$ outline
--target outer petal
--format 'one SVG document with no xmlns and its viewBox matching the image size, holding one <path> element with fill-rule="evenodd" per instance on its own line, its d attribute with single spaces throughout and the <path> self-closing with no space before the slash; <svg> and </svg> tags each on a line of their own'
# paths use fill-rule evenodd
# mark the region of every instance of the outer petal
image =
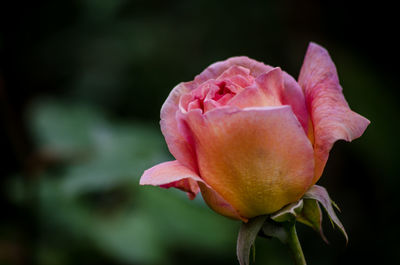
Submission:
<svg viewBox="0 0 400 265">
<path fill-rule="evenodd" d="M 247 218 L 240 216 L 240 215 L 234 207 L 229 203 L 219 194 L 209 186 L 204 184 L 205 183 L 199 183 L 199 184 L 201 191 L 203 197 L 208 206 L 216 212 L 220 214 L 230 218 L 242 220 L 242 221 L 247 222 L 248 220 Z"/>
<path fill-rule="evenodd" d="M 200 111 L 192 111 L 182 115 L 192 135 L 192 143 L 195 147 L 200 173 L 204 181 L 214 189 L 217 193 L 234 207 L 241 216 L 249 218 L 259 215 L 271 213 L 290 203 L 299 199 L 308 188 L 312 181 L 314 166 L 312 146 L 295 116 L 289 106 L 280 106 L 278 107 L 248 108 L 242 110 L 231 107 L 218 108 L 202 115 Z M 204 197 L 208 204 L 213 204 L 212 200 L 206 194 Z"/>
<path fill-rule="evenodd" d="M 272 67 L 244 56 L 234 57 L 228 59 L 224 61 L 217 62 L 213 64 L 208 67 L 200 74 L 194 79 L 196 83 L 200 84 L 210 79 L 216 79 L 224 72 L 228 69 L 233 66 L 241 66 L 250 70 L 250 74 L 254 77 L 256 77 L 260 75 L 273 69 Z"/>
<path fill-rule="evenodd" d="M 167 99 L 163 105 L 161 109 L 161 115 L 160 113 L 161 120 L 160 122 L 161 130 L 164 136 L 170 152 L 179 162 L 195 171 L 197 170 L 197 167 L 194 156 L 194 152 L 188 144 L 183 136 L 179 132 L 176 118 L 176 114 L 179 109 L 179 101 L 181 96 L 186 93 L 190 92 L 190 87 L 191 83 L 190 82 L 186 83 L 181 83 L 176 86 L 170 93 Z"/>
<path fill-rule="evenodd" d="M 366 119 L 350 109 L 342 93 L 342 89 L 340 85 L 335 66 L 326 50 L 320 46 L 310 42 L 299 77 L 299 83 L 304 91 L 306 98 L 307 106 L 311 115 L 314 131 L 315 169 L 315 175 L 313 183 L 317 182 L 322 173 L 332 147 L 335 141 L 341 139 L 350 141 L 361 136 L 370 122 Z"/>
<path fill-rule="evenodd" d="M 167 188 L 174 187 L 182 190 L 187 192 L 190 199 L 193 199 L 200 190 L 197 182 L 204 182 L 195 172 L 188 168 L 184 166 L 178 161 L 170 161 L 168 162 L 161 163 L 145 171 L 142 176 L 140 180 L 140 185 L 148 185 L 159 186 L 163 188 Z"/>
</svg>

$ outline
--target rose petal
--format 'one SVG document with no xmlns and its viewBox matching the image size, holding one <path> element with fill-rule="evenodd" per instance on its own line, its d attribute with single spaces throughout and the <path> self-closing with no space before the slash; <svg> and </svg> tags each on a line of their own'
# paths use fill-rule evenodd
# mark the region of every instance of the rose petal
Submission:
<svg viewBox="0 0 400 265">
<path fill-rule="evenodd" d="M 329 152 L 335 142 L 340 139 L 351 141 L 361 136 L 370 122 L 365 118 L 350 109 L 342 93 L 342 89 L 340 85 L 335 66 L 326 50 L 320 46 L 314 43 L 310 43 L 301 70 L 299 77 L 299 83 L 304 91 L 308 108 L 310 113 L 314 129 L 315 170 L 315 176 L 313 182 L 314 184 L 320 178 L 329 155 Z"/>
<path fill-rule="evenodd" d="M 290 105 L 294 113 L 299 121 L 303 127 L 306 133 L 308 132 L 309 118 L 308 113 L 305 102 L 305 98 L 303 92 L 301 88 L 294 79 L 288 74 L 277 67 L 267 73 L 261 75 L 255 80 L 258 85 L 264 92 L 270 100 L 269 101 L 269 106 L 278 105 Z"/>
<path fill-rule="evenodd" d="M 314 166 L 312 146 L 295 116 L 289 106 L 280 106 L 278 107 L 248 108 L 242 110 L 231 107 L 224 107 L 212 110 L 202 115 L 200 111 L 192 111 L 181 115 L 179 122 L 186 123 L 187 131 L 192 134 L 192 143 L 195 147 L 200 173 L 204 181 L 214 189 L 217 193 L 234 207 L 241 216 L 249 218 L 259 215 L 271 213 L 290 203 L 299 199 L 308 188 L 312 181 Z"/>
<path fill-rule="evenodd" d="M 255 81 L 255 84 L 251 86 L 244 89 L 229 102 L 229 106 L 235 106 L 241 108 L 252 107 L 278 106 L 282 105 L 281 98 L 284 91 L 284 81 L 283 74 L 280 68 L 274 68 L 272 70 L 257 77 Z"/>
<path fill-rule="evenodd" d="M 237 65 L 233 65 L 228 68 L 220 75 L 219 74 L 218 79 L 227 79 L 234 76 L 239 75 L 246 77 L 250 74 L 250 70 L 248 68 L 241 66 Z M 231 59 L 226 59 L 229 60 Z"/>
<path fill-rule="evenodd" d="M 284 88 L 284 82 L 282 70 L 279 67 L 272 70 L 257 77 L 256 82 L 268 99 L 269 103 L 269 107 L 270 106 L 282 105 L 281 99 Z"/>
<path fill-rule="evenodd" d="M 310 123 L 310 119 L 307 108 L 304 94 L 300 86 L 293 77 L 283 71 L 284 81 L 284 88 L 281 99 L 283 104 L 291 106 L 294 113 L 299 121 L 302 125 L 307 135 L 309 134 L 309 131 L 312 131 L 312 124 Z"/>
<path fill-rule="evenodd" d="M 227 105 L 232 106 L 239 107 L 237 108 L 256 107 L 262 107 L 274 105 L 278 105 L 276 104 L 272 104 L 266 96 L 262 91 L 257 85 L 253 85 L 253 86 L 248 87 L 235 96 L 229 101 Z"/>
<path fill-rule="evenodd" d="M 195 78 L 195 83 L 200 84 L 210 79 L 217 79 L 222 73 L 228 69 L 233 66 L 241 66 L 250 70 L 250 74 L 254 77 L 258 77 L 259 75 L 269 71 L 273 69 L 272 67 L 244 56 L 234 57 L 228 59 L 224 61 L 217 62 L 213 64 L 208 67 L 200 74 Z"/>
<path fill-rule="evenodd" d="M 190 91 L 188 84 L 190 85 L 190 82 L 186 83 L 181 83 L 176 86 L 171 92 L 162 107 L 160 117 L 161 117 L 160 126 L 170 152 L 179 162 L 185 166 L 190 168 L 195 171 L 197 170 L 196 162 L 194 156 L 194 152 L 191 148 L 191 146 L 187 144 L 184 137 L 179 132 L 176 119 L 176 113 L 179 108 L 179 101 L 181 96 L 186 93 Z"/>
<path fill-rule="evenodd" d="M 228 203 L 225 199 L 214 190 L 208 186 L 202 183 L 199 183 L 199 184 L 203 198 L 209 207 L 216 212 L 224 216 L 235 219 L 241 220 L 245 222 L 247 222 L 248 219 L 241 216 L 239 214 L 233 207 L 232 205 Z"/>
<path fill-rule="evenodd" d="M 161 163 L 145 171 L 144 172 L 140 180 L 140 185 L 148 185 L 159 186 L 163 188 L 168 188 L 172 187 L 180 189 L 187 192 L 190 199 L 194 199 L 196 195 L 200 190 L 197 182 L 204 182 L 195 172 L 188 168 L 184 166 L 178 161 L 169 161 L 167 162 Z"/>
<path fill-rule="evenodd" d="M 229 68 L 222 73 L 217 79 L 218 80 L 229 80 L 234 83 L 243 88 L 248 86 L 252 84 L 254 78 L 250 75 L 250 70 L 247 68 L 240 66 L 234 65 Z"/>
</svg>

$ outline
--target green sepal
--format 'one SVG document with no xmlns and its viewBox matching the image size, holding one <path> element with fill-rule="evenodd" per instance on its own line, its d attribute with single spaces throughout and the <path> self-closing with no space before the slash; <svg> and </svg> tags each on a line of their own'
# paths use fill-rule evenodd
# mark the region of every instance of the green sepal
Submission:
<svg viewBox="0 0 400 265">
<path fill-rule="evenodd" d="M 299 200 L 299 201 L 287 205 L 280 210 L 274 213 L 270 218 L 275 221 L 278 222 L 282 222 L 289 221 L 291 222 L 295 220 L 297 216 L 298 215 L 302 212 L 303 206 L 303 200 Z"/>
<path fill-rule="evenodd" d="M 240 265 L 249 265 L 249 257 L 252 246 L 258 234 L 267 218 L 268 216 L 264 215 L 260 216 L 250 219 L 249 219 L 247 223 L 242 223 L 239 232 L 237 242 L 237 257 Z"/>
<path fill-rule="evenodd" d="M 322 212 L 317 200 L 311 199 L 303 199 L 303 207 L 301 212 L 298 216 L 297 214 L 296 220 L 312 228 L 317 232 L 319 233 L 323 240 L 327 243 L 329 243 L 324 234 L 322 228 Z"/>
<path fill-rule="evenodd" d="M 335 212 L 333 207 L 338 208 L 336 204 L 331 200 L 328 193 L 324 187 L 316 185 L 314 185 L 307 191 L 303 197 L 303 199 L 309 199 L 318 201 L 323 207 L 327 213 L 329 218 L 330 218 L 332 224 L 337 226 L 344 236 L 346 240 L 346 244 L 348 241 L 348 237 L 343 225 L 340 221 Z M 317 220 L 317 214 L 313 219 L 315 223 Z M 311 219 L 311 214 L 309 216 Z M 322 227 L 321 230 L 319 231 L 322 231 Z"/>
</svg>

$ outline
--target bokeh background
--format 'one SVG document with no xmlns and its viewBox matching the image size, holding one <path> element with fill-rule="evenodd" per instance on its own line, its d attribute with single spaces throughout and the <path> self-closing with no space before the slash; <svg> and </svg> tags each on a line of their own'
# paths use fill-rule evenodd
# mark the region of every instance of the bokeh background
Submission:
<svg viewBox="0 0 400 265">
<path fill-rule="evenodd" d="M 191 202 L 180 191 L 138 186 L 138 181 L 143 170 L 157 163 L 171 158 L 159 129 L 159 110 L 170 90 L 180 81 L 189 81 L 211 63 L 237 55 L 246 55 L 274 66 L 280 66 L 297 78 L 309 40 L 315 41 L 328 49 L 337 67 L 346 98 L 353 109 L 371 120 L 371 124 L 363 137 L 350 144 L 343 142 L 336 143 L 320 183 L 325 186 L 342 210 L 340 216 L 350 236 L 348 247 L 339 233 L 325 221 L 324 228 L 331 243 L 327 245 L 310 229 L 299 224 L 298 229 L 305 254 L 310 264 L 394 264 L 398 258 L 399 237 L 398 212 L 400 178 L 398 166 L 399 134 L 399 98 L 398 45 L 394 38 L 398 30 L 396 9 L 384 1 L 358 4 L 350 1 L 213 1 L 209 0 L 195 1 L 66 0 L 61 1 L 4 1 L 0 7 L 0 155 L 0 264 L 38 264 L 42 265 L 97 264 L 135 264 L 152 265 L 185 264 L 236 264 L 235 243 L 239 223 L 219 216 L 206 207 L 200 197 Z M 286 249 L 276 240 L 257 239 L 256 264 L 292 264 Z"/>
</svg>

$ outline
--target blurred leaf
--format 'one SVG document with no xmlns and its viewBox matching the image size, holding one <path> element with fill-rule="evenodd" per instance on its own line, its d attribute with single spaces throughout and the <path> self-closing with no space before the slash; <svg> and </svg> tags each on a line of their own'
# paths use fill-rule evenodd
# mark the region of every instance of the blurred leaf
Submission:
<svg viewBox="0 0 400 265">
<path fill-rule="evenodd" d="M 67 238 L 72 242 L 90 242 L 90 246 L 95 246 L 107 255 L 116 258 L 122 262 L 152 264 L 174 264 L 169 249 L 197 249 L 220 255 L 234 240 L 235 223 L 215 214 L 199 199 L 188 201 L 185 194 L 176 190 L 165 190 L 153 187 L 138 187 L 139 177 L 145 169 L 168 158 L 164 141 L 160 132 L 144 124 L 135 122 L 125 123 L 113 121 L 105 117 L 100 110 L 80 105 L 47 100 L 36 103 L 31 113 L 32 128 L 36 135 L 39 150 L 49 150 L 62 161 L 63 171 L 48 170 L 39 178 L 39 217 L 42 235 L 56 242 Z M 53 231 L 58 231 L 55 239 Z"/>
<path fill-rule="evenodd" d="M 139 206 L 144 207 L 141 210 L 148 212 L 153 218 L 151 221 L 158 230 L 159 235 L 161 235 L 167 244 L 182 247 L 188 250 L 201 249 L 210 253 L 221 255 L 226 246 L 230 245 L 234 247 L 235 236 L 237 228 L 237 223 L 220 216 L 209 209 L 201 198 L 197 198 L 193 201 L 188 200 L 186 194 L 177 190 L 167 190 L 156 187 L 141 187 L 140 194 L 136 199 Z M 154 217 L 159 215 L 161 218 Z M 218 231 L 218 233 L 211 232 Z"/>
<path fill-rule="evenodd" d="M 62 102 L 58 102 L 50 100 L 36 102 L 31 108 L 29 112 L 29 118 L 31 129 L 38 145 L 42 149 L 54 155 L 61 155 L 66 157 L 76 155 L 77 153 L 82 155 L 93 151 L 94 144 L 93 139 L 93 133 L 98 130 L 102 130 L 106 123 L 99 111 L 84 105 L 73 104 L 69 105 Z"/>
</svg>

